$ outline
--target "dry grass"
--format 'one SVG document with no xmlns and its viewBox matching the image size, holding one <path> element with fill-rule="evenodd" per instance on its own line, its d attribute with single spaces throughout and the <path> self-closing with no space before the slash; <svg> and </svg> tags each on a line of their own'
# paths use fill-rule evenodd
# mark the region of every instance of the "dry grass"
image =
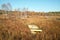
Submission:
<svg viewBox="0 0 60 40">
<path fill-rule="evenodd" d="M 15 18 L 16 16 L 17 18 L 18 13 L 17 16 L 15 13 L 14 15 L 13 13 L 14 17 L 13 16 L 12 18 L 10 13 L 8 16 L 7 16 L 3 14 L 4 15 L 0 15 L 0 40 L 60 40 L 60 31 L 59 33 L 60 29 L 60 20 L 55 19 L 58 18 L 60 18 L 59 16 L 35 16 L 37 15 L 33 16 L 32 15 L 32 14 L 30 15 L 31 17 L 25 19 Z M 27 25 L 29 24 L 37 24 L 35 25 L 40 26 L 38 27 L 44 31 L 40 32 L 35 33 L 37 34 L 32 34 L 30 31 L 30 30 Z M 5 18 L 5 17 L 9 17 L 9 18 Z M 33 15 L 34 15 L 35 14 L 33 14 Z M 9 15 L 10 15 L 10 16 L 9 16 Z"/>
</svg>

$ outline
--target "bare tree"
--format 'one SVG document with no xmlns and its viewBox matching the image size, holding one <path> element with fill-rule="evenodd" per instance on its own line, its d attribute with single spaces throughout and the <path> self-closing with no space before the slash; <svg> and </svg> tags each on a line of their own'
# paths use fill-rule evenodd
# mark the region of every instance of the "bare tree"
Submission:
<svg viewBox="0 0 60 40">
<path fill-rule="evenodd" d="M 7 11 L 9 10 L 8 6 L 6 4 L 2 4 L 1 8 L 2 6 L 2 10 Z"/>
<path fill-rule="evenodd" d="M 2 9 L 2 10 L 7 11 L 11 11 L 12 9 L 12 7 L 10 3 L 6 3 L 8 4 L 3 4 L 1 5 Z"/>
<path fill-rule="evenodd" d="M 3 9 L 5 13 L 4 13 L 6 17 L 9 15 L 6 15 L 10 12 L 8 11 L 11 11 L 12 8 L 10 3 L 6 3 L 8 4 L 3 4 L 1 5 L 2 9 L 2 11 Z"/>
<path fill-rule="evenodd" d="M 22 9 L 21 18 L 23 19 L 27 18 L 27 14 L 28 8 L 24 8 Z"/>
<path fill-rule="evenodd" d="M 7 3 L 7 5 L 9 9 L 10 12 L 12 9 L 12 7 L 10 3 Z"/>
<path fill-rule="evenodd" d="M 2 17 L 4 18 L 7 18 L 8 11 L 9 9 L 7 5 L 6 4 L 2 4 L 1 6 L 3 11 L 4 11 L 3 15 L 4 14 L 6 15 Z"/>
</svg>

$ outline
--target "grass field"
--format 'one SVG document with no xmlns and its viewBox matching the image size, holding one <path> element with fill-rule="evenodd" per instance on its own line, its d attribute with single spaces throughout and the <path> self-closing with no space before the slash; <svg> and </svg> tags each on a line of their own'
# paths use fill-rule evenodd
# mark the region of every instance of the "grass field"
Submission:
<svg viewBox="0 0 60 40">
<path fill-rule="evenodd" d="M 0 13 L 0 40 L 60 40 L 60 12 L 55 12 L 43 13 L 29 12 L 28 13 L 27 17 L 24 17 L 24 15 L 22 16 L 23 18 L 22 20 L 21 16 L 21 12 L 15 12 L 17 11 L 13 12 L 8 12 L 7 16 L 3 11 L 3 14 L 0 10 L 1 15 Z M 42 32 L 36 32 L 36 34 L 32 34 L 31 31 L 28 26 L 30 24 L 37 25 L 39 29 L 42 29 Z M 56 13 L 56 14 L 55 15 L 55 13 Z"/>
</svg>

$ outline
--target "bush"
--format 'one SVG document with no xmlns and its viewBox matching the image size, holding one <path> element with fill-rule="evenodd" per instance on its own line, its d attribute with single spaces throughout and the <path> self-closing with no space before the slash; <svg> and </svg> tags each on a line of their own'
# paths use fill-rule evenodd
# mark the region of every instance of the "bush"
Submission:
<svg viewBox="0 0 60 40">
<path fill-rule="evenodd" d="M 3 14 L 2 11 L 0 14 Z"/>
</svg>

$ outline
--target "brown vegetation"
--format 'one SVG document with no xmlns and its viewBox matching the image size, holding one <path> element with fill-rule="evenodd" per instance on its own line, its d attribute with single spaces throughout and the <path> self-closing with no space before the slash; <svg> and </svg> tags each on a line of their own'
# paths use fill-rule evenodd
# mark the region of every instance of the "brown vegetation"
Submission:
<svg viewBox="0 0 60 40">
<path fill-rule="evenodd" d="M 5 15 L 4 13 L 0 11 L 1 15 L 0 13 L 0 40 L 60 40 L 60 31 L 59 33 L 60 29 L 60 15 L 59 17 L 60 13 L 59 15 L 60 12 L 53 12 L 49 13 L 51 12 L 47 13 L 43 13 L 37 12 L 39 13 L 35 12 L 26 12 L 28 13 L 27 18 L 23 19 L 20 18 L 21 14 L 22 13 L 17 11 L 13 12 L 7 12 L 10 14 Z M 38 27 L 44 31 L 40 32 L 35 33 L 37 34 L 32 34 L 30 30 L 27 25 L 29 24 L 34 24 L 38 26 Z"/>
</svg>

